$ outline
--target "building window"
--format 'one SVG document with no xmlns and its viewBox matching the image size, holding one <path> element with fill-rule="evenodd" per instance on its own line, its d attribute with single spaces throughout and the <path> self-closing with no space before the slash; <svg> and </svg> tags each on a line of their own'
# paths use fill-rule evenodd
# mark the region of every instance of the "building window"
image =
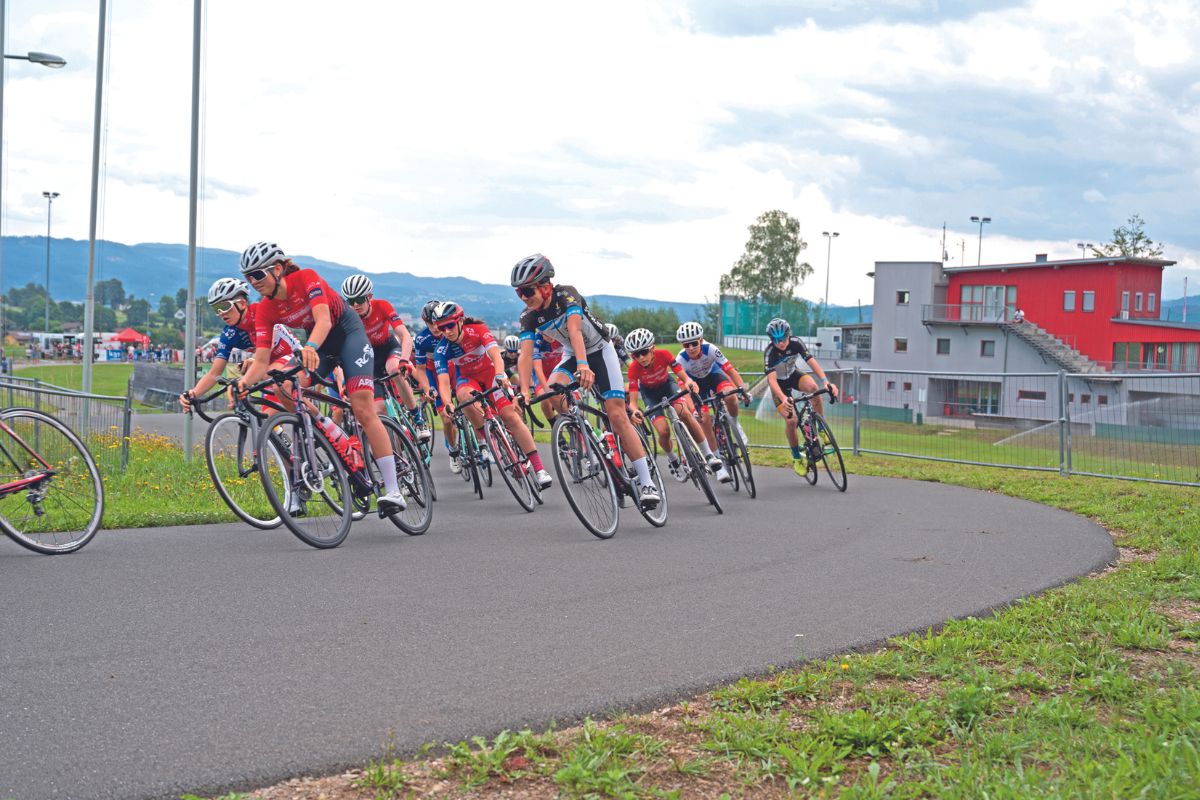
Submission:
<svg viewBox="0 0 1200 800">
<path fill-rule="evenodd" d="M 948 355 L 950 352 L 950 338 L 938 338 L 936 344 L 936 353 L 939 355 Z"/>
<path fill-rule="evenodd" d="M 1068 403 L 1074 403 L 1075 397 L 1075 396 L 1073 392 L 1069 393 L 1068 394 Z"/>
<path fill-rule="evenodd" d="M 1143 303 L 1143 294 L 1140 292 L 1136 292 L 1134 296 L 1134 311 L 1138 312 L 1142 311 Z"/>
<path fill-rule="evenodd" d="M 1156 312 L 1156 293 L 1149 293 L 1147 301 L 1147 310 L 1150 312 Z"/>
<path fill-rule="evenodd" d="M 898 290 L 896 293 L 896 305 L 908 305 L 910 301 L 910 292 L 907 290 Z"/>
<path fill-rule="evenodd" d="M 1098 405 L 1108 405 L 1108 396 L 1103 394 L 1102 395 L 1098 395 L 1097 399 Z"/>
<path fill-rule="evenodd" d="M 1075 291 L 1071 290 L 1066 290 L 1063 295 L 1063 311 L 1071 312 L 1075 310 Z"/>
<path fill-rule="evenodd" d="M 1130 293 L 1127 290 L 1121 293 L 1121 315 L 1123 318 L 1128 316 L 1129 308 Z"/>
<path fill-rule="evenodd" d="M 904 382 L 903 386 L 903 390 L 906 391 L 911 391 L 912 389 L 912 383 L 910 382 Z"/>
<path fill-rule="evenodd" d="M 907 353 L 907 338 L 894 338 L 894 351 L 898 353 Z"/>
<path fill-rule="evenodd" d="M 1090 404 L 1091 400 L 1091 394 L 1081 394 L 1081 404 L 1085 405 Z"/>
<path fill-rule="evenodd" d="M 1020 389 L 1017 395 L 1017 400 L 1024 400 L 1045 401 L 1047 392 L 1043 391 Z"/>
<path fill-rule="evenodd" d="M 1082 312 L 1094 312 L 1095 304 L 1095 291 L 1082 291 Z"/>
<path fill-rule="evenodd" d="M 995 340 L 981 340 L 980 355 L 983 357 L 995 357 Z"/>
<path fill-rule="evenodd" d="M 890 379 L 887 383 L 887 390 L 892 391 L 896 390 L 896 381 Z"/>
</svg>

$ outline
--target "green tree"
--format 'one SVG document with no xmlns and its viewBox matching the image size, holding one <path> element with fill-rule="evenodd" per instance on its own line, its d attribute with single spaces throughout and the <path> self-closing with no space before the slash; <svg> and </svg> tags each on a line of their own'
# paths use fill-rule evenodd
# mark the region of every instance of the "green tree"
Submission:
<svg viewBox="0 0 1200 800">
<path fill-rule="evenodd" d="M 96 305 L 94 309 L 93 327 L 94 331 L 101 332 L 115 332 L 117 329 L 117 315 L 115 310 L 109 307 L 100 305 Z"/>
<path fill-rule="evenodd" d="M 156 345 L 165 345 L 177 349 L 181 349 L 183 345 L 183 336 L 177 328 L 171 325 L 165 325 L 151 330 L 149 334 L 152 343 Z"/>
<path fill-rule="evenodd" d="M 1162 246 L 1152 241 L 1143 231 L 1144 221 L 1137 213 L 1131 215 L 1125 224 L 1113 229 L 1113 238 L 1111 242 L 1098 246 L 1092 246 L 1093 255 L 1100 257 L 1135 257 L 1156 258 L 1162 256 L 1163 252 Z"/>
<path fill-rule="evenodd" d="M 770 303 L 777 303 L 791 298 L 797 286 L 814 271 L 808 262 L 799 262 L 800 253 L 808 246 L 801 237 L 799 221 L 781 210 L 773 210 L 764 213 L 748 228 L 750 235 L 743 254 L 728 273 L 721 278 L 720 287 L 722 293 L 735 295 L 744 298 L 760 298 Z"/>
<path fill-rule="evenodd" d="M 103 305 L 115 310 L 122 306 L 126 300 L 126 293 L 120 280 L 116 278 L 97 282 L 94 286 L 94 294 L 95 302 L 99 305 Z"/>
<path fill-rule="evenodd" d="M 150 313 L 150 305 L 147 300 L 140 298 L 130 298 L 128 304 L 126 311 L 126 321 L 129 326 L 134 327 L 140 326 L 144 327 L 148 325 Z"/>
<path fill-rule="evenodd" d="M 82 322 L 84 309 L 82 304 L 64 300 L 56 304 L 59 317 L 65 322 Z"/>
<path fill-rule="evenodd" d="M 164 295 L 159 299 L 158 312 L 161 317 L 169 323 L 175 322 L 173 318 L 178 306 L 175 298 L 169 295 Z"/>
<path fill-rule="evenodd" d="M 617 325 L 623 335 L 636 328 L 645 328 L 654 333 L 658 341 L 674 341 L 675 332 L 680 323 L 677 313 L 673 309 L 668 307 L 653 309 L 642 307 L 636 307 L 623 310 L 615 315 L 611 322 Z"/>
<path fill-rule="evenodd" d="M 187 290 L 185 286 L 176 291 L 174 299 L 177 308 L 186 308 L 187 302 Z M 201 288 L 197 285 L 197 297 L 202 300 Z"/>
</svg>

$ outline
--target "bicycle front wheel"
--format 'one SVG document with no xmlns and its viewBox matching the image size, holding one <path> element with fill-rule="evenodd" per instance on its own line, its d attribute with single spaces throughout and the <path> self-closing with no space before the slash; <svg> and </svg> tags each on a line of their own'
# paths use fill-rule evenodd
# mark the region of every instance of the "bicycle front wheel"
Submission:
<svg viewBox="0 0 1200 800">
<path fill-rule="evenodd" d="M 735 426 L 731 426 L 729 439 L 734 457 L 733 464 L 736 468 L 735 474 L 740 478 L 742 483 L 745 487 L 750 498 L 756 498 L 756 490 L 748 448 L 745 442 Z"/>
<path fill-rule="evenodd" d="M 257 476 L 258 469 L 256 443 L 249 424 L 235 413 L 228 412 L 213 419 L 205 435 L 205 451 L 208 470 L 218 494 L 230 509 L 244 522 L 258 529 L 274 529 L 283 523 L 274 512 L 262 489 L 261 481 Z M 277 452 L 272 448 L 270 457 L 278 457 Z"/>
<path fill-rule="evenodd" d="M 659 504 L 652 509 L 643 508 L 638 498 L 634 498 L 635 504 L 642 516 L 654 527 L 662 527 L 666 524 L 668 515 L 666 486 L 664 482 L 656 460 L 650 453 L 650 447 L 642 430 L 635 426 L 634 431 L 641 441 L 646 457 L 648 469 L 650 473 L 652 482 L 658 491 L 660 499 Z M 623 460 L 632 476 L 636 474 L 633 467 L 632 462 L 621 447 Z M 636 485 L 631 479 L 630 483 Z"/>
<path fill-rule="evenodd" d="M 387 431 L 392 447 L 398 484 L 406 499 L 406 509 L 388 516 L 392 523 L 409 535 L 422 535 L 430 528 L 433 511 L 432 484 L 424 463 L 417 448 L 395 420 L 385 417 L 380 419 Z"/>
<path fill-rule="evenodd" d="M 100 527 L 104 502 L 103 485 L 94 459 L 76 434 L 54 417 L 33 409 L 11 408 L 0 412 L 0 419 L 11 431 L 0 431 L 0 530 L 22 546 L 41 554 L 62 554 L 78 550 L 91 540 Z"/>
<path fill-rule="evenodd" d="M 594 439 L 579 420 L 567 413 L 557 417 L 552 427 L 552 451 L 555 469 L 560 484 L 573 511 L 586 528 L 594 535 L 603 539 L 611 538 L 616 532 L 619 522 L 617 494 L 604 457 Z"/>
<path fill-rule="evenodd" d="M 489 449 L 496 461 L 497 470 L 520 506 L 527 512 L 533 512 L 535 504 L 534 496 L 530 484 L 526 479 L 526 466 L 519 457 L 516 446 L 508 432 L 501 423 L 493 419 L 485 422 L 484 433 Z"/>
<path fill-rule="evenodd" d="M 268 499 L 285 526 L 300 540 L 315 548 L 326 549 L 339 546 L 348 534 L 354 510 L 348 476 L 340 458 L 326 437 L 314 424 L 311 428 L 312 459 L 306 445 L 307 435 L 302 421 L 295 413 L 275 414 L 264 422 L 258 437 L 258 449 L 261 454 L 259 475 Z"/>
<path fill-rule="evenodd" d="M 821 415 L 814 412 L 817 438 L 822 443 L 823 451 L 822 460 L 831 480 L 839 491 L 845 492 L 848 484 L 847 475 L 841 453 L 831 429 Z"/>
<path fill-rule="evenodd" d="M 702 492 L 709 502 L 719 514 L 723 514 L 723 509 L 718 498 L 711 485 L 706 464 L 689 432 L 683 424 L 678 424 L 675 430 L 676 442 L 679 449 L 683 451 L 684 459 L 692 481 Z"/>
</svg>

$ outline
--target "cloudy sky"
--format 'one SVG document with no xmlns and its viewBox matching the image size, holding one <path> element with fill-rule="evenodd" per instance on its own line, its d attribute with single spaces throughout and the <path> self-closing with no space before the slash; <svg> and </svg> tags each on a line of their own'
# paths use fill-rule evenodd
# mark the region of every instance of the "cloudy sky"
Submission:
<svg viewBox="0 0 1200 800">
<path fill-rule="evenodd" d="M 945 221 L 950 266 L 976 263 L 980 234 L 970 215 L 989 215 L 982 242 L 983 263 L 1077 256 L 1077 242 L 1102 242 L 1135 211 L 1178 266 L 1166 270 L 1164 297 L 1200 289 L 1200 18 L 1193 0 L 977 3 L 946 0 L 747 0 L 643 0 L 421 3 L 293 0 L 209 1 L 205 25 L 201 245 L 237 250 L 258 239 L 275 239 L 287 250 L 362 267 L 503 282 L 514 260 L 541 250 L 582 290 L 701 301 L 742 251 L 748 225 L 766 209 L 783 209 L 800 219 L 815 273 L 798 292 L 811 299 L 824 295 L 826 258 L 831 261 L 830 302 L 871 302 L 870 268 L 875 260 L 937 260 Z M 124 242 L 187 242 L 192 3 L 187 0 L 111 0 L 101 237 Z M 70 62 L 60 71 L 8 59 L 4 97 L 3 232 L 9 236 L 45 233 L 45 189 L 63 193 L 54 206 L 54 235 L 86 239 L 98 1 L 94 0 L 7 0 L 6 53 L 47 50 Z M 840 231 L 830 251 L 821 231 Z"/>
</svg>

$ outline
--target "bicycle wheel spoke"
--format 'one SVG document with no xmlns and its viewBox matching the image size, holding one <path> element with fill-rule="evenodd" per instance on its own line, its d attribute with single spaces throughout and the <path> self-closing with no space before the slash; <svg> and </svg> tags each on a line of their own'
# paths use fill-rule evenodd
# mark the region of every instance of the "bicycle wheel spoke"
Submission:
<svg viewBox="0 0 1200 800">
<path fill-rule="evenodd" d="M 336 547 L 348 534 L 353 512 L 348 478 L 335 451 L 320 431 L 312 428 L 311 453 L 305 445 L 308 435 L 300 419 L 294 414 L 280 414 L 273 417 L 259 432 L 258 450 L 265 453 L 270 448 L 275 448 L 277 457 L 261 459 L 260 478 L 272 507 L 291 532 L 307 544 L 319 548 Z"/>
<path fill-rule="evenodd" d="M 208 469 L 219 496 L 240 519 L 255 527 L 266 529 L 277 527 L 282 522 L 273 510 L 258 478 L 254 455 L 255 443 L 252 439 L 249 425 L 235 414 L 230 413 L 217 417 L 210 425 L 206 434 L 205 447 Z M 272 457 L 277 457 L 272 449 Z"/>
<path fill-rule="evenodd" d="M 619 521 L 617 497 L 602 456 L 582 429 L 582 424 L 573 417 L 564 415 L 557 418 L 552 429 L 553 440 L 552 451 L 557 476 L 569 503 L 579 519 L 590 532 L 601 538 L 609 538 L 615 533 Z"/>
</svg>

